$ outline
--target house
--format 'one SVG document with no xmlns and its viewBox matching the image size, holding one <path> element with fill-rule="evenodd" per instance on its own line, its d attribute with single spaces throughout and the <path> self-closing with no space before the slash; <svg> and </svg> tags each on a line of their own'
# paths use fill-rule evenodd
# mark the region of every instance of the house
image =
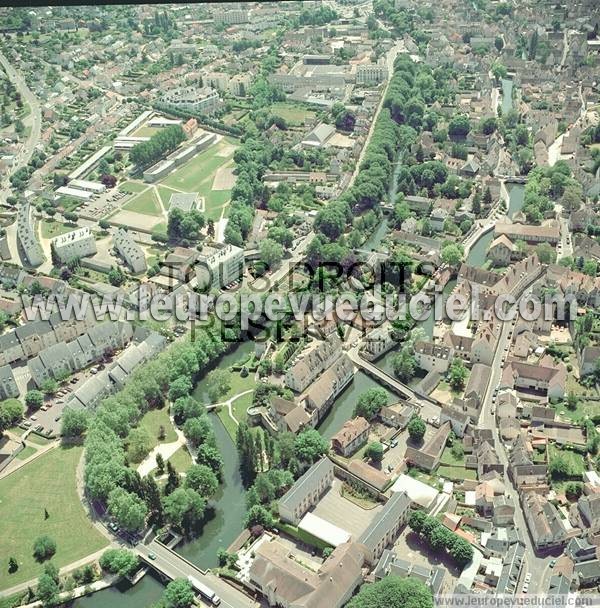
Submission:
<svg viewBox="0 0 600 608">
<path fill-rule="evenodd" d="M 514 521 L 515 506 L 512 500 L 508 496 L 502 495 L 494 496 L 492 500 L 492 521 L 495 526 L 504 526 L 511 525 Z"/>
<path fill-rule="evenodd" d="M 19 396 L 19 390 L 14 377 L 12 369 L 9 365 L 0 366 L 0 399 L 3 400 L 11 398 L 15 398 Z"/>
<path fill-rule="evenodd" d="M 594 559 L 594 560 L 578 563 L 575 564 L 573 570 L 574 579 L 579 588 L 584 588 L 596 585 L 600 582 L 600 559 Z"/>
<path fill-rule="evenodd" d="M 411 501 L 407 494 L 403 492 L 394 492 L 385 504 L 383 509 L 376 519 L 363 533 L 357 541 L 366 548 L 365 559 L 369 564 L 374 565 L 377 561 L 386 547 L 395 540 L 401 528 L 407 523 L 410 512 L 410 507 Z"/>
<path fill-rule="evenodd" d="M 586 532 L 591 535 L 597 535 L 600 531 L 600 494 L 593 494 L 580 497 L 577 504 L 577 508 L 581 521 Z"/>
<path fill-rule="evenodd" d="M 292 366 L 287 370 L 285 377 L 285 382 L 288 387 L 299 393 L 303 391 L 326 369 L 330 368 L 333 363 L 341 354 L 341 341 L 337 333 L 333 333 L 324 340 L 320 341 L 307 352 L 301 354 Z"/>
<path fill-rule="evenodd" d="M 332 448 L 344 457 L 348 457 L 361 447 L 367 442 L 369 434 L 370 426 L 368 422 L 365 418 L 359 416 L 344 423 L 343 427 L 331 438 Z"/>
<path fill-rule="evenodd" d="M 501 386 L 508 388 L 522 389 L 528 391 L 533 391 L 541 393 L 551 399 L 560 399 L 564 397 L 566 388 L 566 366 L 561 362 L 555 364 L 550 356 L 545 356 L 537 365 L 533 364 L 515 361 L 508 362 L 502 374 Z"/>
<path fill-rule="evenodd" d="M 448 212 L 444 208 L 435 207 L 432 211 L 430 215 L 430 223 L 433 230 L 437 232 L 440 232 L 444 230 L 444 224 L 446 220 L 449 216 Z"/>
<path fill-rule="evenodd" d="M 324 372 L 310 387 L 305 394 L 306 408 L 316 416 L 317 421 L 322 420 L 337 397 L 348 385 L 353 380 L 354 374 L 354 369 L 351 361 L 347 355 L 343 354 L 335 360 L 331 367 Z"/>
<path fill-rule="evenodd" d="M 521 494 L 521 500 L 524 516 L 527 523 L 531 538 L 537 550 L 546 550 L 563 547 L 567 540 L 567 532 L 560 516 L 555 506 L 543 495 L 533 492 L 526 492 Z"/>
<path fill-rule="evenodd" d="M 414 448 L 410 446 L 406 448 L 405 458 L 408 463 L 416 466 L 429 472 L 433 471 L 438 466 L 448 438 L 452 429 L 450 422 L 446 421 L 420 449 Z"/>
<path fill-rule="evenodd" d="M 586 346 L 578 352 L 578 358 L 580 373 L 581 376 L 590 374 L 594 372 L 600 360 L 600 347 L 596 346 Z"/>
<path fill-rule="evenodd" d="M 249 584 L 262 594 L 270 606 L 318 608 L 325 606 L 329 608 L 340 608 L 346 604 L 362 581 L 362 569 L 364 562 L 364 548 L 353 542 L 344 543 L 335 548 L 329 557 L 316 569 L 310 568 L 295 556 L 287 546 L 274 539 L 262 543 L 256 548 L 255 557 L 248 571 Z"/>
<path fill-rule="evenodd" d="M 492 263 L 496 266 L 504 267 L 509 265 L 517 250 L 517 248 L 506 235 L 502 234 L 491 243 L 486 256 L 492 261 Z"/>
<path fill-rule="evenodd" d="M 408 424 L 415 412 L 415 407 L 411 405 L 402 403 L 398 403 L 382 407 L 379 413 L 380 420 L 386 425 L 398 429 L 404 429 Z"/>
<path fill-rule="evenodd" d="M 382 554 L 373 573 L 375 580 L 380 580 L 386 576 L 395 576 L 403 578 L 409 577 L 418 579 L 428 587 L 434 596 L 438 595 L 442 591 L 445 573 L 445 568 L 435 566 L 431 568 L 399 558 L 393 550 L 385 549 Z"/>
<path fill-rule="evenodd" d="M 331 487 L 334 477 L 333 463 L 326 457 L 320 460 L 309 468 L 279 500 L 278 505 L 278 509 L 281 519 L 294 525 L 297 525 L 305 513 L 318 502 L 321 496 Z"/>
<path fill-rule="evenodd" d="M 469 416 L 453 407 L 447 405 L 443 405 L 440 412 L 440 424 L 444 424 L 447 420 L 451 424 L 452 430 L 457 437 L 462 438 L 465 434 L 465 432 L 469 423 Z"/>
<path fill-rule="evenodd" d="M 452 358 L 452 349 L 448 346 L 426 341 L 417 341 L 414 345 L 414 354 L 419 367 L 429 372 L 434 371 L 443 374 L 447 372 Z"/>
<path fill-rule="evenodd" d="M 494 229 L 494 236 L 496 238 L 502 235 L 506 236 L 509 240 L 514 241 L 522 240 L 530 244 L 536 244 L 546 242 L 553 246 L 557 245 L 560 240 L 560 228 L 557 222 L 553 221 L 551 224 L 538 226 L 515 223 L 510 224 L 506 223 L 496 223 Z"/>
</svg>

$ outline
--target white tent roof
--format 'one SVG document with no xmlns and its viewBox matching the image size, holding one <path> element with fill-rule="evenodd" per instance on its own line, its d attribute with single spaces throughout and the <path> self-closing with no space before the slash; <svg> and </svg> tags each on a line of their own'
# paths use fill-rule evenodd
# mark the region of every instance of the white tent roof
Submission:
<svg viewBox="0 0 600 608">
<path fill-rule="evenodd" d="M 438 491 L 434 488 L 406 474 L 402 474 L 397 479 L 391 489 L 394 492 L 406 492 L 412 502 L 417 504 L 427 509 L 432 505 L 438 495 Z"/>
<path fill-rule="evenodd" d="M 311 513 L 307 513 L 299 523 L 298 528 L 335 547 L 349 541 L 351 537 L 350 533 Z"/>
</svg>

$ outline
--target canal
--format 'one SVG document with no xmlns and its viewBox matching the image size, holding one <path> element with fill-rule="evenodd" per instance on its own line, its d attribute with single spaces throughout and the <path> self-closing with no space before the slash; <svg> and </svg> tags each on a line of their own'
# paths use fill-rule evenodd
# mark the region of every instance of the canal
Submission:
<svg viewBox="0 0 600 608">
<path fill-rule="evenodd" d="M 513 82 L 511 79 L 502 79 L 502 103 L 501 107 L 502 111 L 502 116 L 509 112 L 512 108 Z"/>
</svg>

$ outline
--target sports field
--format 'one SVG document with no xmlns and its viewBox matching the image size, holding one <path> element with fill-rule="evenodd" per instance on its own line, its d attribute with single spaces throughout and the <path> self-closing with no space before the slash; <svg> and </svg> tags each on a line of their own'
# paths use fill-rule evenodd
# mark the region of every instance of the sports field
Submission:
<svg viewBox="0 0 600 608">
<path fill-rule="evenodd" d="M 162 210 L 154 188 L 150 187 L 136 196 L 130 201 L 123 205 L 123 209 L 153 216 L 162 216 Z"/>
<path fill-rule="evenodd" d="M 83 450 L 80 445 L 66 448 L 59 447 L 51 450 L 0 481 L 0 555 L 4 564 L 0 571 L 0 590 L 8 588 L 38 576 L 43 571 L 43 564 L 39 564 L 32 555 L 32 547 L 35 539 L 45 533 L 53 538 L 57 545 L 57 551 L 52 560 L 59 568 L 87 556 L 108 545 L 107 540 L 94 527 L 87 517 L 76 490 L 75 472 Z M 20 566 L 14 574 L 8 574 L 6 564 L 9 557 L 14 557 Z"/>
</svg>

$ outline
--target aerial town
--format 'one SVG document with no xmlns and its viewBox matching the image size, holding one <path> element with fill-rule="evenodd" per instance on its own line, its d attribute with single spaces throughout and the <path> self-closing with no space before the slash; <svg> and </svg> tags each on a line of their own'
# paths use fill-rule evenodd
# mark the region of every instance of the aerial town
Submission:
<svg viewBox="0 0 600 608">
<path fill-rule="evenodd" d="M 600 584 L 600 12 L 597 0 L 294 0 L 275 2 L 0 7 L 0 608 L 69 606 L 75 608 L 268 608 L 431 608 L 473 598 L 482 603 L 562 596 L 569 605 L 598 603 Z"/>
</svg>

